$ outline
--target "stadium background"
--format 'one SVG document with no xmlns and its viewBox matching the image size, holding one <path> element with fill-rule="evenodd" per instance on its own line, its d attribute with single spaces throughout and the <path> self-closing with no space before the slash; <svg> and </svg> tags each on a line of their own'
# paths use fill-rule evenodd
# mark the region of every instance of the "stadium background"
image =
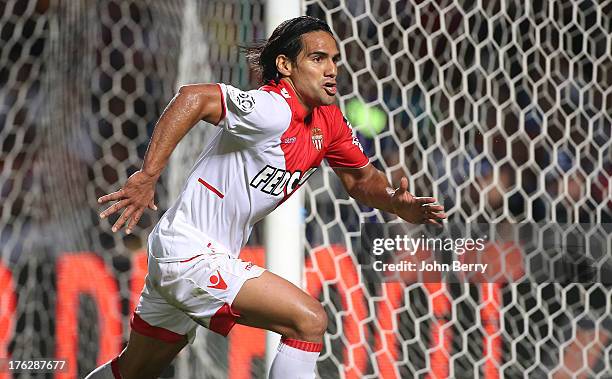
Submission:
<svg viewBox="0 0 612 379">
<path fill-rule="evenodd" d="M 265 0 L 239 1 L 7 0 L 0 5 L 0 355 L 23 359 L 58 357 L 71 359 L 70 371 L 55 377 L 79 377 L 119 351 L 129 332 L 128 319 L 143 278 L 143 251 L 147 233 L 179 189 L 183 175 L 206 142 L 207 126 L 199 126 L 179 148 L 158 187 L 159 214 L 147 212 L 132 236 L 112 235 L 108 221 L 99 221 L 96 197 L 114 190 L 139 167 L 155 121 L 181 82 L 218 81 L 249 89 L 257 84 L 237 46 L 265 37 Z M 339 103 L 343 108 L 354 98 L 389 114 L 385 129 L 373 139 L 359 135 L 366 152 L 394 183 L 409 173 L 411 189 L 418 194 L 432 194 L 442 199 L 453 221 L 506 222 L 577 222 L 610 223 L 612 158 L 612 1 L 426 1 L 310 0 L 303 3 L 304 13 L 328 20 L 340 42 Z M 359 232 L 359 221 L 387 220 L 389 216 L 361 206 L 349 199 L 327 166 L 312 177 L 305 191 L 305 283 L 308 290 L 323 301 L 331 320 L 318 370 L 320 377 L 539 377 L 572 372 L 600 378 L 611 377 L 610 319 L 612 296 L 609 286 L 565 283 L 521 285 L 500 283 L 451 287 L 418 283 L 394 283 L 374 287 L 363 284 L 351 250 Z M 177 378 L 264 377 L 264 332 L 237 328 L 227 340 L 203 332 L 164 375 Z M 262 264 L 265 258 L 262 226 L 257 228 L 244 254 Z"/>
</svg>

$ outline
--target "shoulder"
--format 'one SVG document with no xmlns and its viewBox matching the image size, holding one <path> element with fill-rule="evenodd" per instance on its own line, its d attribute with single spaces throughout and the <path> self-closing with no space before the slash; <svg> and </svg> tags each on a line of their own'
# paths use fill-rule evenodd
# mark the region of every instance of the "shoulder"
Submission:
<svg viewBox="0 0 612 379">
<path fill-rule="evenodd" d="M 251 114 L 258 114 L 261 116 L 267 116 L 267 118 L 285 119 L 289 119 L 291 115 L 290 107 L 280 94 L 263 87 L 258 89 L 249 90 L 245 91 L 227 84 L 218 84 L 226 96 L 226 100 L 228 109 L 232 108 L 244 115 Z"/>
<path fill-rule="evenodd" d="M 259 96 L 264 97 L 270 102 L 272 102 L 281 107 L 289 111 L 292 109 L 283 94 L 275 88 L 271 87 L 262 87 L 251 91 Z"/>
<path fill-rule="evenodd" d="M 292 110 L 291 102 L 288 100 L 292 97 L 288 93 L 285 88 L 281 88 L 277 86 L 265 85 L 254 91 L 266 94 L 267 96 L 280 106 L 286 110 L 291 114 Z"/>
<path fill-rule="evenodd" d="M 290 107 L 281 96 L 275 93 L 261 89 L 245 91 L 226 84 L 219 84 L 221 90 L 225 97 L 225 123 L 224 128 L 226 132 L 250 144 L 260 144 L 280 136 L 290 125 L 292 114 Z"/>
<path fill-rule="evenodd" d="M 336 105 L 328 105 L 324 106 L 320 106 L 315 109 L 318 114 L 318 118 L 324 122 L 331 130 L 335 130 L 340 127 L 344 121 L 344 117 L 340 108 Z"/>
<path fill-rule="evenodd" d="M 343 129 L 347 127 L 347 121 L 339 107 L 336 104 L 331 105 L 316 107 L 319 114 L 319 118 L 323 120 L 324 124 L 327 125 L 329 131 L 336 135 L 342 132 Z"/>
<path fill-rule="evenodd" d="M 330 119 L 335 121 L 343 118 L 343 115 L 340 109 L 337 105 L 333 104 L 331 105 L 320 106 L 316 108 L 322 113 L 322 115 Z"/>
</svg>

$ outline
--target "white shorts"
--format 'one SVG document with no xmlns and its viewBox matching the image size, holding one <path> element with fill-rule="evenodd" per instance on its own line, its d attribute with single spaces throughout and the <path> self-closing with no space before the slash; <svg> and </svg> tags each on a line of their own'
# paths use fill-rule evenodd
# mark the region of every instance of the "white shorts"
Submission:
<svg viewBox="0 0 612 379">
<path fill-rule="evenodd" d="M 193 342 L 197 326 L 201 325 L 225 337 L 235 324 L 238 316 L 231 308 L 232 303 L 246 280 L 260 276 L 266 269 L 216 251 L 211 248 L 190 258 L 177 261 L 167 261 L 148 255 L 148 273 L 140 299 L 131 322 L 132 329 L 141 334 L 169 342 L 177 342 L 187 335 L 189 343 Z"/>
</svg>

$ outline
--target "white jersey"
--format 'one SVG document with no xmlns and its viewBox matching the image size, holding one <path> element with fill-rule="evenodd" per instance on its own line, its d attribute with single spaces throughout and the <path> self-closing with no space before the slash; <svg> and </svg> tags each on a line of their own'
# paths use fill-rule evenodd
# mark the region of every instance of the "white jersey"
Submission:
<svg viewBox="0 0 612 379">
<path fill-rule="evenodd" d="M 332 167 L 362 168 L 369 162 L 351 128 L 336 105 L 316 107 L 308 117 L 290 85 L 282 79 L 279 84 L 270 84 L 259 89 L 245 92 L 228 85 L 218 84 L 222 95 L 224 124 L 196 162 L 176 202 L 162 217 L 149 237 L 149 253 L 162 261 L 184 260 L 204 252 L 211 241 L 233 257 L 237 257 L 242 247 L 246 244 L 254 224 L 271 212 L 301 186 L 325 158 Z"/>
</svg>

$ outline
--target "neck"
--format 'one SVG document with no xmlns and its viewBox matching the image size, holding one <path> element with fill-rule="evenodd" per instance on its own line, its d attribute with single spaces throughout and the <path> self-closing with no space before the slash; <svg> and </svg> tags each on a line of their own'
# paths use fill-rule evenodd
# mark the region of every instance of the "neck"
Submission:
<svg viewBox="0 0 612 379">
<path fill-rule="evenodd" d="M 308 106 L 303 99 L 298 91 L 297 91 L 295 86 L 292 80 L 288 77 L 284 77 L 280 80 L 284 81 L 290 85 L 296 95 L 297 98 L 299 102 L 304 109 L 306 113 L 306 117 L 312 113 L 312 107 Z"/>
</svg>

